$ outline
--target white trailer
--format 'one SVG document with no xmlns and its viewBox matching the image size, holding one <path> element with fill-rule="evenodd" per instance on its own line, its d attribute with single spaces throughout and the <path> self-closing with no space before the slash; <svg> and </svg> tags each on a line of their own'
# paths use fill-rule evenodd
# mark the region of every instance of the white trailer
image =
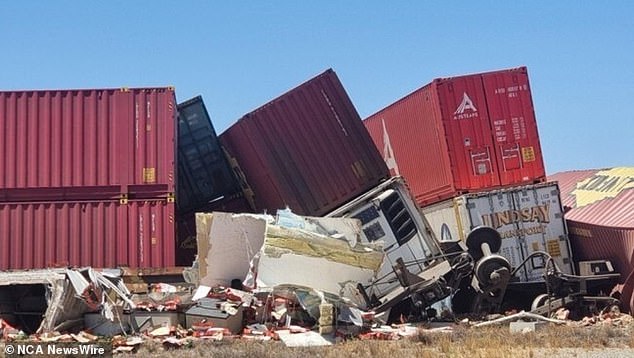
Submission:
<svg viewBox="0 0 634 358">
<path fill-rule="evenodd" d="M 513 267 L 517 267 L 530 255 L 537 251 L 545 251 L 553 258 L 555 263 L 563 273 L 574 274 L 574 266 L 557 183 L 544 183 L 462 195 L 421 209 L 422 213 L 430 224 L 439 241 L 451 241 L 464 240 L 472 229 L 479 226 L 487 226 L 496 229 L 503 239 L 499 254 L 508 259 Z M 545 260 L 538 256 L 530 259 L 516 274 L 520 282 L 543 282 Z"/>
</svg>

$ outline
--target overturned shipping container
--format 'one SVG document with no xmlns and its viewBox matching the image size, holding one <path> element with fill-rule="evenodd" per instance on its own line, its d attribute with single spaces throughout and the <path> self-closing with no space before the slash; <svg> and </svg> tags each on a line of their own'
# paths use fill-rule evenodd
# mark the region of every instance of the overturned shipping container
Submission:
<svg viewBox="0 0 634 358">
<path fill-rule="evenodd" d="M 123 200 L 101 200 L 48 201 L 0 202 L 0 270 L 76 266 L 90 266 L 98 268 L 111 268 L 123 266 L 135 268 L 153 268 L 174 266 L 175 231 L 174 226 L 174 203 L 165 199 Z"/>
<path fill-rule="evenodd" d="M 574 269 L 569 240 L 563 216 L 558 187 L 556 183 L 539 184 L 508 188 L 492 191 L 467 194 L 422 208 L 421 210 L 437 237 L 442 241 L 464 240 L 472 229 L 479 226 L 494 227 L 501 235 L 503 243 L 498 253 L 508 259 L 512 266 L 517 268 L 526 260 L 526 264 L 515 273 L 520 282 L 543 282 L 545 262 L 541 256 L 528 259 L 530 255 L 538 251 L 543 251 L 548 253 L 563 273 L 574 274 Z"/>
<path fill-rule="evenodd" d="M 320 216 L 374 187 L 389 176 L 388 170 L 371 140 L 357 112 L 334 71 L 328 70 L 243 117 L 220 136 L 221 143 L 238 163 L 248 184 L 255 194 L 255 211 L 272 211 L 289 206 L 296 214 Z"/>
<path fill-rule="evenodd" d="M 179 213 L 190 213 L 206 206 L 213 202 L 235 195 L 242 190 L 221 147 L 202 98 L 199 96 L 178 105 L 178 181 L 177 202 Z"/>
<path fill-rule="evenodd" d="M 393 175 L 401 175 L 406 179 L 419 205 L 425 206 L 466 193 L 483 191 L 488 189 L 543 182 L 545 178 L 545 173 L 527 71 L 525 67 L 456 77 L 437 79 L 367 118 L 364 123 Z"/>
<path fill-rule="evenodd" d="M 634 244 L 634 167 L 617 167 L 613 168 L 562 172 L 549 176 L 549 180 L 558 181 L 562 191 L 562 202 L 566 210 L 565 217 L 570 232 L 571 242 L 576 261 L 610 260 L 615 270 L 621 274 L 621 282 L 626 284 L 623 288 L 624 304 L 629 305 L 628 310 L 634 311 Z"/>
</svg>

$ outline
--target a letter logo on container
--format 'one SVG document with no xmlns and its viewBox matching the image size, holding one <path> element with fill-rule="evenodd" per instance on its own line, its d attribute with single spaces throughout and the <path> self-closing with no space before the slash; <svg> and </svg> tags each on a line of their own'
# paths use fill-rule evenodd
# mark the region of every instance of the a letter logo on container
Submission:
<svg viewBox="0 0 634 358">
<path fill-rule="evenodd" d="M 477 109 L 474 104 L 470 97 L 468 96 L 466 92 L 463 92 L 463 98 L 461 103 L 458 107 L 454 113 L 454 119 L 467 119 L 477 117 Z M 465 113 L 468 109 L 472 113 Z"/>
</svg>

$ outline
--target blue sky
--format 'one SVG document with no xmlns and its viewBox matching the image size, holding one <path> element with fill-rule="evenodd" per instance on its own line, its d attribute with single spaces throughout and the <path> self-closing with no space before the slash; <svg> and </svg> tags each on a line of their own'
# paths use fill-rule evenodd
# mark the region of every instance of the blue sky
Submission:
<svg viewBox="0 0 634 358">
<path fill-rule="evenodd" d="M 545 163 L 549 174 L 564 170 L 634 165 L 634 61 L 634 1 L 587 1 L 321 1 L 256 1 L 240 2 L 192 1 L 13 1 L 0 4 L 0 89 L 136 87 L 175 85 L 179 102 L 202 94 L 219 133 L 244 114 L 326 69 L 335 69 L 362 117 L 366 117 L 435 78 L 528 65 Z"/>
</svg>

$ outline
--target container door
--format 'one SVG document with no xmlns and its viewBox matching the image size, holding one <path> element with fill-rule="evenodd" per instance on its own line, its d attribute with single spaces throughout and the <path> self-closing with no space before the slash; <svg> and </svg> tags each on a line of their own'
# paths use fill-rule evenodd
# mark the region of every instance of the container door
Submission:
<svg viewBox="0 0 634 358">
<path fill-rule="evenodd" d="M 499 178 L 494 146 L 489 116 L 487 112 L 486 98 L 480 76 L 476 75 L 436 80 L 437 89 L 444 128 L 456 189 L 464 191 L 470 191 L 499 186 Z"/>
<path fill-rule="evenodd" d="M 526 242 L 526 257 L 537 251 L 543 251 L 552 256 L 556 265 L 566 274 L 574 274 L 574 270 L 568 236 L 564 221 L 558 188 L 556 184 L 534 186 L 532 189 L 518 190 L 514 191 L 514 203 L 517 214 L 517 231 L 516 235 Z M 543 276 L 544 261 L 536 258 L 528 261 L 526 272 L 528 281 L 540 281 Z"/>
<path fill-rule="evenodd" d="M 542 158 L 536 121 L 526 68 L 520 68 L 515 70 L 493 72 L 482 75 L 484 88 L 495 147 L 495 155 L 499 169 L 500 182 L 503 186 L 542 182 L 545 178 L 545 171 Z"/>
<path fill-rule="evenodd" d="M 518 224 L 516 221 L 514 196 L 512 191 L 509 190 L 505 191 L 499 191 L 468 196 L 466 206 L 468 210 L 470 218 L 472 224 L 468 231 L 478 226 L 484 225 L 495 229 L 502 235 L 502 243 L 501 248 L 498 254 L 506 258 L 514 268 L 519 266 L 526 256 L 527 249 L 525 238 L 520 235 L 516 235 L 518 231 Z M 527 275 L 525 270 L 521 270 L 516 274 L 522 283 L 527 281 Z"/>
</svg>

